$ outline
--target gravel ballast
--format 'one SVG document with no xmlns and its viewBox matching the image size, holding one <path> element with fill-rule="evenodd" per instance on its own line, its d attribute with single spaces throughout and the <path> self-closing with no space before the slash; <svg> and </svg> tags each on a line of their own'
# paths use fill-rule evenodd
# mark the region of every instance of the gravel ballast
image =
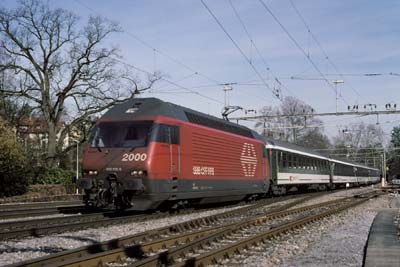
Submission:
<svg viewBox="0 0 400 267">
<path fill-rule="evenodd" d="M 338 241 L 348 240 L 350 245 L 355 245 L 347 233 L 341 234 L 340 226 L 348 229 L 347 225 L 354 225 L 353 230 L 359 240 L 362 249 L 356 248 L 362 258 L 362 250 L 368 233 L 369 227 L 376 212 L 372 209 L 388 207 L 388 197 L 380 197 L 351 210 L 298 230 L 298 234 L 292 235 L 289 239 L 284 236 L 278 240 L 274 240 L 268 248 L 258 249 L 256 253 L 238 261 L 238 266 L 309 266 L 308 260 L 319 260 L 317 256 L 320 252 L 317 250 L 309 256 L 304 253 L 316 248 L 326 249 L 344 246 Z M 202 211 L 187 215 L 178 215 L 156 220 L 133 223 L 122 225 L 91 229 L 36 238 L 30 238 L 23 240 L 6 241 L 0 243 L 0 266 L 47 255 L 58 252 L 104 241 L 174 224 L 231 210 L 232 208 L 221 208 L 210 211 Z M 305 203 L 310 206 L 314 202 L 321 202 L 330 200 L 366 189 L 364 188 L 337 192 L 321 197 L 316 200 Z M 336 244 L 330 244 L 329 239 L 336 240 Z M 326 262 L 317 264 L 311 266 L 324 266 Z M 339 265 L 334 266 L 359 266 L 357 265 Z M 356 255 L 352 252 L 345 251 L 351 255 Z M 355 225 L 356 221 L 363 225 Z M 336 230 L 336 234 L 332 234 L 332 230 Z M 362 234 L 359 233 L 363 229 Z"/>
<path fill-rule="evenodd" d="M 263 247 L 254 248 L 254 252 L 237 263 L 238 266 L 263 266 L 267 267 L 271 266 L 288 267 L 298 266 L 317 267 L 324 266 L 328 267 L 345 266 L 362 266 L 364 247 L 367 240 L 371 224 L 379 209 L 384 208 L 388 208 L 393 197 L 385 195 L 339 214 L 331 216 L 313 224 L 306 226 L 291 233 L 270 241 Z"/>
<path fill-rule="evenodd" d="M 242 205 L 234 208 L 221 208 L 213 210 L 194 213 L 187 215 L 179 215 L 150 221 L 146 221 L 113 226 L 90 229 L 47 236 L 36 238 L 28 238 L 24 240 L 19 240 L 5 241 L 0 243 L 0 266 L 30 259 L 40 257 L 70 249 L 93 244 L 121 237 L 138 233 L 183 222 L 202 217 L 208 216 L 243 207 Z"/>
</svg>

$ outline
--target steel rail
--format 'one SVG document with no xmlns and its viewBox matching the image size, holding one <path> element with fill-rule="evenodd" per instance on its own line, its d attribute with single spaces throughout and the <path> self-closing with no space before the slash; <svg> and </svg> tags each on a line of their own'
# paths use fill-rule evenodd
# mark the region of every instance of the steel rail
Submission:
<svg viewBox="0 0 400 267">
<path fill-rule="evenodd" d="M 232 255 L 237 254 L 244 250 L 257 245 L 271 238 L 288 232 L 295 229 L 322 219 L 329 216 L 343 211 L 363 203 L 369 200 L 369 198 L 363 198 L 365 199 L 360 199 L 348 204 L 317 214 L 298 219 L 288 223 L 283 223 L 283 224 L 256 235 L 239 241 L 233 244 L 225 246 L 216 250 L 173 264 L 172 266 L 178 267 L 185 266 L 204 266 L 215 263 L 223 259 L 229 259 Z"/>
<path fill-rule="evenodd" d="M 88 221 L 92 221 L 104 218 L 104 213 L 92 213 L 88 214 L 74 215 L 62 217 L 42 218 L 31 219 L 25 220 L 12 221 L 8 221 L 0 223 L 0 234 L 2 233 L 16 231 L 20 230 L 33 229 L 58 225 L 69 223 Z M 1 236 L 0 240 L 3 239 Z"/>
<path fill-rule="evenodd" d="M 223 226 L 218 226 L 212 229 L 207 229 L 203 231 L 211 233 L 208 235 L 203 234 L 200 238 L 193 240 L 184 236 L 176 238 L 172 237 L 168 242 L 162 241 L 164 243 L 148 244 L 144 244 L 140 246 L 140 253 L 146 253 L 151 252 L 158 248 L 167 247 L 168 244 L 180 244 L 186 240 L 185 244 L 163 251 L 157 254 L 136 262 L 132 262 L 129 266 L 134 267 L 169 265 L 174 264 L 177 258 L 184 257 L 188 254 L 207 246 L 210 242 L 217 242 L 228 236 L 245 228 L 251 227 L 262 224 L 270 220 L 304 212 L 315 209 L 337 204 L 345 200 L 349 200 L 351 197 L 343 199 L 330 201 L 313 205 L 287 210 L 279 211 L 262 216 L 243 220 L 243 221 Z M 129 247 L 122 251 L 115 250 L 108 253 L 113 253 L 114 261 L 128 256 L 132 257 L 132 252 L 128 254 L 122 255 L 127 251 L 134 248 L 137 252 L 138 249 L 134 247 Z M 89 265 L 85 262 L 79 262 L 79 265 L 83 265 L 89 267 L 99 266 L 99 259 L 96 265 Z M 71 265 L 64 264 L 59 266 L 68 267 L 79 266 L 75 264 Z M 135 258 L 144 257 L 137 253 Z M 190 258 L 187 263 L 191 263 Z M 195 233 L 200 236 L 200 233 Z"/>
<path fill-rule="evenodd" d="M 151 240 L 163 238 L 162 236 L 174 234 L 185 231 L 188 231 L 209 225 L 221 219 L 236 215 L 254 209 L 274 203 L 291 199 L 294 197 L 299 197 L 299 195 L 280 197 L 260 201 L 259 203 L 251 205 L 217 214 L 212 215 L 173 225 L 152 230 L 137 234 L 131 235 L 121 238 L 111 240 L 92 245 L 87 246 L 62 252 L 47 256 L 9 265 L 11 267 L 20 267 L 24 266 L 35 267 L 51 265 L 56 265 L 61 262 L 66 262 L 72 258 L 80 258 L 89 257 L 98 253 L 102 253 L 109 250 L 126 247 L 132 244 L 142 243 Z M 323 194 L 321 193 L 313 193 L 312 195 L 308 194 L 295 202 L 284 205 L 282 208 L 287 209 L 294 206 L 320 196 Z M 270 210 L 272 212 L 278 208 Z"/>
<path fill-rule="evenodd" d="M 180 232 L 198 228 L 201 226 L 206 226 L 213 222 L 218 221 L 217 219 L 203 218 L 205 220 L 196 227 L 186 225 L 185 227 L 179 226 L 172 231 L 170 229 L 166 231 L 158 230 L 156 232 L 159 239 L 149 237 L 145 238 L 146 235 L 139 235 L 141 240 L 124 240 L 123 245 L 121 241 L 117 247 L 115 246 L 111 248 L 98 250 L 100 253 L 96 254 L 76 255 L 78 251 L 75 251 L 75 256 L 65 257 L 62 260 L 58 259 L 58 263 L 54 259 L 52 266 L 98 266 L 105 262 L 114 261 L 127 256 L 138 257 L 140 258 L 145 253 L 155 251 L 175 245 L 181 242 L 187 242 L 192 241 L 213 233 L 214 232 L 225 232 L 227 227 L 230 229 L 238 225 L 245 227 L 246 223 L 249 224 L 253 223 L 258 220 L 260 216 L 253 216 L 253 222 L 248 222 L 248 219 L 240 223 L 234 223 L 228 226 L 222 225 L 191 232 L 179 236 L 175 236 Z M 305 210 L 317 207 L 319 204 L 311 206 L 299 208 L 291 211 L 281 211 L 289 208 L 316 197 L 316 196 L 303 198 L 299 201 L 285 205 L 272 211 L 267 217 L 272 218 L 300 212 L 301 210 Z M 40 265 L 36 261 L 36 265 L 32 265 L 32 261 L 29 266 L 43 266 L 44 262 Z M 336 203 L 338 200 L 328 202 L 332 204 Z M 153 241 L 148 241 L 149 239 L 153 239 Z M 165 235 L 169 235 L 169 237 L 165 237 Z M 26 266 L 24 265 L 16 265 L 19 266 Z M 188 223 L 193 224 L 193 222 L 189 222 Z M 342 199 L 338 201 L 344 201 Z"/>
<path fill-rule="evenodd" d="M 85 206 L 83 205 L 67 205 L 63 206 L 59 206 L 40 208 L 17 209 L 14 209 L 0 210 L 0 219 L 11 219 L 25 217 L 31 217 L 49 215 L 63 213 L 77 213 L 85 210 Z"/>
<path fill-rule="evenodd" d="M 335 205 L 353 199 L 353 197 L 347 197 L 339 199 L 295 209 L 278 211 L 262 216 L 253 216 L 256 218 L 246 219 L 243 221 L 226 225 L 221 225 L 193 232 L 188 233 L 178 236 L 171 236 L 158 240 L 136 244 L 119 248 L 93 255 L 89 255 L 76 259 L 71 259 L 53 266 L 62 267 L 82 266 L 89 267 L 99 266 L 106 262 L 118 261 L 126 257 L 141 258 L 147 253 L 151 253 L 160 250 L 166 250 L 165 251 L 140 261 L 130 263 L 129 266 L 153 266 L 168 265 L 173 263 L 173 259 L 180 256 L 195 250 L 195 247 L 201 247 L 210 242 L 210 238 L 217 240 L 231 233 L 250 226 L 261 224 L 270 219 L 281 217 L 331 205 Z M 167 250 L 166 248 L 178 245 L 185 242 L 186 244 Z"/>
<path fill-rule="evenodd" d="M 48 234 L 60 233 L 62 232 L 80 230 L 90 228 L 107 226 L 111 225 L 127 223 L 152 219 L 156 219 L 165 217 L 169 215 L 156 213 L 143 215 L 142 214 L 131 216 L 127 216 L 130 211 L 119 213 L 109 212 L 101 214 L 98 213 L 94 214 L 87 214 L 72 216 L 39 219 L 35 220 L 29 220 L 9 222 L 0 223 L 0 240 L 23 238 L 30 236 L 38 237 Z M 266 200 L 261 200 L 250 209 L 253 209 L 266 204 L 264 203 L 270 203 L 274 201 L 274 199 L 268 199 Z M 311 197 L 315 197 L 316 195 L 320 195 L 320 193 L 314 193 Z M 184 210 L 179 214 L 185 214 L 189 212 Z M 243 207 L 244 210 L 251 208 L 249 207 Z M 283 199 L 287 199 L 289 197 L 282 197 Z M 190 213 L 194 211 L 189 211 Z"/>
<path fill-rule="evenodd" d="M 17 204 L 15 203 L 0 204 L 0 211 L 7 210 L 23 209 L 36 208 L 40 208 L 44 206 L 49 207 L 56 207 L 72 205 L 77 205 L 82 204 L 82 200 L 72 200 L 70 201 L 61 201 L 41 202 L 20 203 Z"/>
</svg>

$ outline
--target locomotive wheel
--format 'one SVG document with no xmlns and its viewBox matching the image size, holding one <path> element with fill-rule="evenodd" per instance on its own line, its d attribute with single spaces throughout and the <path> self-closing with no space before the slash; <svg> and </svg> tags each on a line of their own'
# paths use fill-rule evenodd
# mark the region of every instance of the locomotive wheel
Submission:
<svg viewBox="0 0 400 267">
<path fill-rule="evenodd" d="M 123 193 L 118 195 L 115 199 L 115 205 L 118 210 L 128 209 L 132 207 L 132 199 L 134 195 L 134 193 L 129 191 L 124 191 Z"/>
</svg>

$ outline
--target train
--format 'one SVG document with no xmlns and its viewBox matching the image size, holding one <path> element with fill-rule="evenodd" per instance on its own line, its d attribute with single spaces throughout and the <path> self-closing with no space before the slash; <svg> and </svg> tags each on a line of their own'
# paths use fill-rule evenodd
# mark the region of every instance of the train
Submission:
<svg viewBox="0 0 400 267">
<path fill-rule="evenodd" d="M 326 190 L 344 186 L 366 185 L 379 182 L 379 170 L 370 167 L 340 159 L 336 159 L 303 147 L 265 137 L 246 127 L 184 107 L 155 98 L 134 98 L 110 108 L 95 124 L 84 152 L 82 163 L 83 175 L 79 185 L 84 192 L 84 201 L 88 207 L 99 208 L 113 207 L 119 209 L 147 210 L 162 209 L 173 209 L 192 205 L 247 200 L 272 195 L 281 195 L 294 190 Z"/>
</svg>

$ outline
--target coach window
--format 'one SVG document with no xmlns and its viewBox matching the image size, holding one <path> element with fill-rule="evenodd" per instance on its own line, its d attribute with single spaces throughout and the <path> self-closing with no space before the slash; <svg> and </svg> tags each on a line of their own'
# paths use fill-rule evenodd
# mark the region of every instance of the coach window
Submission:
<svg viewBox="0 0 400 267">
<path fill-rule="evenodd" d="M 296 166 L 297 168 L 301 168 L 301 164 L 300 160 L 301 156 L 297 155 L 296 156 Z"/>
<path fill-rule="evenodd" d="M 282 163 L 283 168 L 286 168 L 288 164 L 287 163 L 287 153 L 285 152 L 283 152 Z"/>
<path fill-rule="evenodd" d="M 288 153 L 288 167 L 291 168 L 292 168 L 293 164 L 292 157 L 293 159 L 292 154 Z"/>
<path fill-rule="evenodd" d="M 301 168 L 301 160 L 299 155 L 295 155 L 295 166 L 297 169 Z"/>
<path fill-rule="evenodd" d="M 298 165 L 298 156 L 295 154 L 293 154 L 293 168 L 296 169 L 297 169 Z"/>
</svg>

